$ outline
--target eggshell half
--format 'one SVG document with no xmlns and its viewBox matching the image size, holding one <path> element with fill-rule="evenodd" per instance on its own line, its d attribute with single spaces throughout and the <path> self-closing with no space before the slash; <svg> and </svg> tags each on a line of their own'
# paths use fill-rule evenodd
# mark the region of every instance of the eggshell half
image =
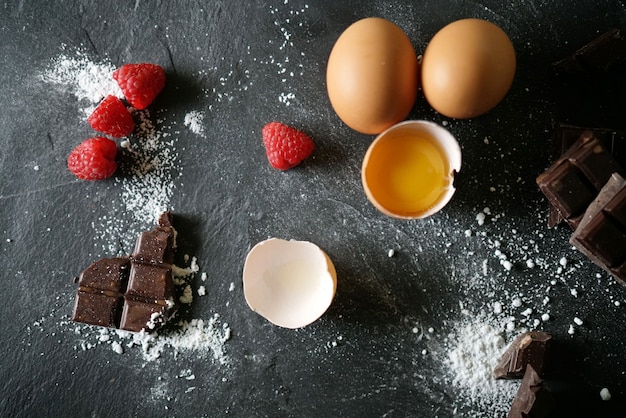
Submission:
<svg viewBox="0 0 626 418">
<path fill-rule="evenodd" d="M 335 268 L 331 260 L 323 250 L 311 242 L 271 238 L 255 245 L 247 255 L 243 270 L 243 286 L 245 299 L 250 308 L 274 324 L 282 327 L 294 329 L 306 326 L 318 319 L 329 307 L 335 295 L 337 281 Z"/>
</svg>

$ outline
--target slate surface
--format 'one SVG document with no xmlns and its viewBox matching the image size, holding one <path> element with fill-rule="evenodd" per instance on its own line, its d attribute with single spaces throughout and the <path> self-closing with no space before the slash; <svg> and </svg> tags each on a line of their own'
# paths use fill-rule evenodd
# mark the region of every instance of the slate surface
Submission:
<svg viewBox="0 0 626 418">
<path fill-rule="evenodd" d="M 0 171 L 0 249 L 4 301 L 1 315 L 0 416 L 489 416 L 505 414 L 506 406 L 475 398 L 473 403 L 453 384 L 444 359 L 464 323 L 478 317 L 499 325 L 508 341 L 525 327 L 550 331 L 570 348 L 582 380 L 589 385 L 590 407 L 596 416 L 619 416 L 624 410 L 626 355 L 626 290 L 568 246 L 566 228 L 547 229 L 547 207 L 533 180 L 552 160 L 552 125 L 558 121 L 625 127 L 624 84 L 593 89 L 595 100 L 581 106 L 559 106 L 559 85 L 547 67 L 613 26 L 625 29 L 626 7 L 619 1 L 506 2 L 502 1 L 357 1 L 137 2 L 4 2 L 0 7 Z M 350 131 L 334 114 L 325 93 L 325 63 L 335 40 L 350 23 L 366 16 L 386 17 L 405 29 L 419 55 L 440 27 L 462 17 L 481 17 L 498 24 L 510 35 L 518 54 L 518 73 L 508 97 L 488 115 L 468 121 L 449 120 L 433 112 L 420 96 L 410 117 L 444 123 L 461 143 L 464 161 L 455 198 L 443 212 L 423 221 L 400 222 L 381 215 L 367 202 L 359 180 L 360 161 L 373 137 Z M 78 99 L 71 84 L 62 86 L 41 79 L 60 57 L 85 57 L 95 63 L 155 62 L 165 67 L 169 79 L 165 90 L 149 110 L 167 145 L 160 151 L 174 153 L 174 166 L 165 173 L 173 188 L 166 200 L 179 232 L 178 266 L 190 265 L 184 254 L 197 258 L 200 270 L 192 279 L 193 290 L 204 284 L 207 295 L 197 296 L 182 318 L 218 318 L 216 327 L 226 326 L 232 334 L 222 347 L 229 364 L 220 364 L 209 351 L 163 349 L 160 359 L 145 361 L 141 348 L 124 346 L 124 354 L 115 353 L 97 330 L 69 323 L 76 288 L 71 279 L 97 258 L 130 252 L 131 237 L 152 226 L 128 207 L 131 173 L 119 171 L 116 179 L 94 183 L 77 181 L 64 167 L 68 152 L 81 140 L 92 135 L 83 110 L 91 104 Z M 246 308 L 240 278 L 245 253 L 257 242 L 270 236 L 310 240 L 324 248 L 335 262 L 339 278 L 337 297 L 324 318 L 298 331 L 277 329 Z M 261 126 L 272 119 L 291 124 L 310 134 L 318 145 L 313 156 L 299 167 L 284 174 L 269 168 L 260 139 Z M 201 111 L 204 134 L 196 134 L 183 122 L 190 111 Z M 599 101 L 610 110 L 583 120 Z M 601 403 L 598 394 L 602 387 L 610 388 L 613 400 Z M 487 206 L 491 210 L 483 226 L 475 219 Z M 496 300 L 504 306 L 502 315 L 492 312 Z M 504 254 L 513 265 L 509 271 L 501 263 Z M 510 303 L 518 296 L 524 303 L 519 309 Z M 581 99 L 573 89 L 568 103 Z M 545 312 L 551 319 L 533 324 Z M 510 316 L 516 328 L 505 331 Z"/>
</svg>

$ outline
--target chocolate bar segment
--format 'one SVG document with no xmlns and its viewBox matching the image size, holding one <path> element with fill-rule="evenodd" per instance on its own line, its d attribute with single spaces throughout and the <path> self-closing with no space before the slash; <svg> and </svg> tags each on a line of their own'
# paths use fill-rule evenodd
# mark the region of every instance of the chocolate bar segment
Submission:
<svg viewBox="0 0 626 418">
<path fill-rule="evenodd" d="M 167 319 L 166 313 L 169 306 L 166 301 L 157 301 L 157 303 L 146 302 L 139 300 L 135 300 L 127 298 L 125 301 L 119 328 L 134 332 L 139 332 L 143 330 L 151 330 L 164 324 Z"/>
<path fill-rule="evenodd" d="M 554 160 L 556 161 L 564 155 L 579 139 L 583 133 L 590 132 L 602 143 L 605 148 L 613 157 L 616 162 L 622 166 L 626 159 L 626 132 L 612 129 L 581 127 L 562 123 L 555 125 L 554 134 L 554 141 L 555 145 Z M 548 221 L 548 226 L 553 227 L 559 224 L 563 221 L 563 217 L 560 213 L 554 206 L 550 205 L 550 211 Z"/>
<path fill-rule="evenodd" d="M 513 401 L 507 418 L 523 418 L 534 417 L 539 418 L 548 417 L 552 417 L 556 406 L 554 397 L 551 394 L 544 386 L 543 381 L 531 365 L 528 365 L 525 372 L 519 388 Z"/>
<path fill-rule="evenodd" d="M 538 186 L 558 213 L 560 218 L 566 220 L 571 227 L 575 229 L 588 205 L 592 202 L 599 191 L 613 173 L 622 171 L 621 167 L 595 135 L 590 131 L 584 131 L 572 146 L 551 166 L 536 179 Z M 551 221 L 555 222 L 555 217 L 551 217 Z"/>
<path fill-rule="evenodd" d="M 159 226 L 148 232 L 144 232 L 138 237 L 133 254 L 129 257 L 99 259 L 81 273 L 72 320 L 79 322 L 137 332 L 152 329 L 164 323 L 169 315 L 175 310 L 172 270 L 174 239 L 174 230 L 171 224 L 171 215 L 168 211 L 159 218 Z"/>
<path fill-rule="evenodd" d="M 582 47 L 573 54 L 554 64 L 555 70 L 559 73 L 605 73 L 610 71 L 617 65 L 626 59 L 626 40 L 622 37 L 619 29 L 614 28 L 606 32 L 597 38 Z"/>
<path fill-rule="evenodd" d="M 533 331 L 531 332 L 524 332 L 515 338 L 500 358 L 494 372 L 495 379 L 520 379 L 524 376 L 527 366 L 531 365 L 538 374 L 542 375 L 547 352 L 552 338 L 547 332 Z"/>
<path fill-rule="evenodd" d="M 589 206 L 577 228 L 570 238 L 570 243 L 596 264 L 613 275 L 621 284 L 626 285 L 626 180 L 618 174 L 613 174 L 596 198 Z"/>
<path fill-rule="evenodd" d="M 108 295 L 103 293 L 91 291 L 79 288 L 76 298 L 72 320 L 92 325 L 118 328 L 120 313 L 123 304 L 123 300 L 121 296 Z"/>
<path fill-rule="evenodd" d="M 127 298 L 150 300 L 156 302 L 160 300 L 165 300 L 173 298 L 173 283 L 171 265 L 167 266 L 158 266 L 142 264 L 133 261 L 130 272 L 130 276 L 126 293 Z"/>
<path fill-rule="evenodd" d="M 79 286 L 85 288 L 92 289 L 92 291 L 107 291 L 116 294 L 120 294 L 124 292 L 128 278 L 128 272 L 130 265 L 128 258 L 104 258 L 94 263 L 84 270 L 79 277 Z"/>
</svg>

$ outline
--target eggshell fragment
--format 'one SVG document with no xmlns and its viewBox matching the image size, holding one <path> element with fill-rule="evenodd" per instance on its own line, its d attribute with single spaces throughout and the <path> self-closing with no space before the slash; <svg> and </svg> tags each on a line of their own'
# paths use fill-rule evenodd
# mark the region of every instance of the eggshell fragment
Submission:
<svg viewBox="0 0 626 418">
<path fill-rule="evenodd" d="M 429 104 L 438 112 L 452 118 L 469 118 L 481 115 L 495 107 L 505 96 L 513 82 L 516 66 L 516 58 L 513 45 L 504 31 L 494 24 L 481 19 L 463 19 L 451 23 L 444 27 L 431 39 L 424 52 L 421 66 L 422 90 Z"/>
<path fill-rule="evenodd" d="M 311 242 L 271 238 L 255 245 L 247 255 L 243 270 L 243 288 L 246 301 L 250 308 L 275 325 L 293 329 L 303 327 L 315 321 L 328 309 L 335 295 L 337 278 L 333 263 L 324 251 Z"/>
<path fill-rule="evenodd" d="M 397 25 L 385 19 L 372 17 L 360 20 L 349 26 L 338 38 L 329 56 L 326 75 L 327 89 L 331 105 L 341 120 L 352 129 L 367 134 L 377 134 L 407 117 L 415 102 L 418 90 L 418 60 L 414 49 L 407 35 Z"/>
</svg>

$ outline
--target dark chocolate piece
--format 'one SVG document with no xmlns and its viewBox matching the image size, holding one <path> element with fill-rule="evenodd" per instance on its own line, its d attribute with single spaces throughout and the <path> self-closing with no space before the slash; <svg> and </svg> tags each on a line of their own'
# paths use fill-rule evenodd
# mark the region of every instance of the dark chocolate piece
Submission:
<svg viewBox="0 0 626 418">
<path fill-rule="evenodd" d="M 528 365 L 525 372 L 517 393 L 512 403 L 508 418 L 525 418 L 530 417 L 535 418 L 552 417 L 555 410 L 555 401 L 552 395 L 544 386 L 541 378 L 531 365 Z"/>
<path fill-rule="evenodd" d="M 107 258 L 97 261 L 82 272 L 78 281 L 79 285 L 72 320 L 89 324 L 122 329 L 135 332 L 152 329 L 163 324 L 175 308 L 172 270 L 174 239 L 174 230 L 171 224 L 171 215 L 169 212 L 159 217 L 159 226 L 151 231 L 140 234 L 131 257 Z"/>
<path fill-rule="evenodd" d="M 597 197 L 589 206 L 580 223 L 570 238 L 570 243 L 596 264 L 613 275 L 620 283 L 626 286 L 626 180 L 618 174 L 614 174 L 601 190 Z"/>
<path fill-rule="evenodd" d="M 500 358 L 494 372 L 495 379 L 521 379 L 526 371 L 527 365 L 531 365 L 539 375 L 543 375 L 544 364 L 546 357 L 546 353 L 549 347 L 552 336 L 545 332 L 534 331 L 522 333 L 515 338 Z"/>
<path fill-rule="evenodd" d="M 610 71 L 618 64 L 626 59 L 626 41 L 621 35 L 619 29 L 611 29 L 578 50 L 571 55 L 552 65 L 558 73 L 605 73 Z"/>
<path fill-rule="evenodd" d="M 573 145 L 551 166 L 543 173 L 536 180 L 539 187 L 551 204 L 558 212 L 561 218 L 566 220 L 574 230 L 577 226 L 585 210 L 611 175 L 616 172 L 622 173 L 622 168 L 591 131 L 584 131 Z"/>
<path fill-rule="evenodd" d="M 621 166 L 626 166 L 626 131 L 602 128 L 593 128 L 576 126 L 563 123 L 559 123 L 555 128 L 554 133 L 554 140 L 555 146 L 554 159 L 555 161 L 562 157 L 576 142 L 586 130 L 590 132 L 602 143 L 605 148 Z M 564 220 L 560 213 L 554 206 L 550 205 L 550 210 L 548 222 L 548 226 L 553 227 L 561 223 Z"/>
</svg>

